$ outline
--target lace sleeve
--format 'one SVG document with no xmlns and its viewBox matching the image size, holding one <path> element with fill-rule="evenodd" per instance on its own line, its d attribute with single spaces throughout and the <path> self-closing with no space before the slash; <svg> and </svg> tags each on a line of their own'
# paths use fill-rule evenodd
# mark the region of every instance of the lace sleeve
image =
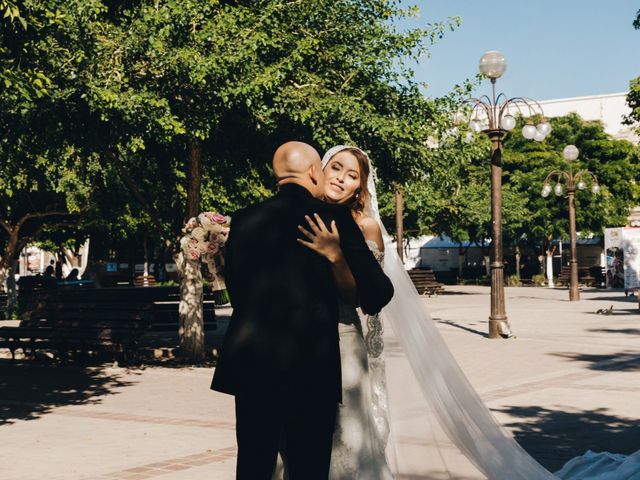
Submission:
<svg viewBox="0 0 640 480">
<path fill-rule="evenodd" d="M 371 358 L 377 358 L 382 355 L 384 348 L 384 342 L 382 337 L 383 333 L 383 325 L 379 314 L 374 315 L 365 315 L 365 317 L 367 328 L 365 339 L 368 355 Z M 368 240 L 366 242 L 379 264 L 384 268 L 384 252 L 378 249 L 376 242 Z"/>
</svg>

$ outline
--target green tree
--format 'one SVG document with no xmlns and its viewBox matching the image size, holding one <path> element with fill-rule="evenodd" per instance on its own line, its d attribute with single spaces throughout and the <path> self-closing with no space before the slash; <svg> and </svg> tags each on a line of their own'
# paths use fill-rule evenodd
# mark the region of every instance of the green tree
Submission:
<svg viewBox="0 0 640 480">
<path fill-rule="evenodd" d="M 9 310 L 14 311 L 16 307 L 15 299 L 14 268 L 16 258 L 25 243 L 37 241 L 45 231 L 59 225 L 77 221 L 78 214 L 86 210 L 95 182 L 99 176 L 99 168 L 95 152 L 87 147 L 91 144 L 89 130 L 85 129 L 79 117 L 67 65 L 74 63 L 77 53 L 67 43 L 79 29 L 78 23 L 65 24 L 57 11 L 53 11 L 44 2 L 26 2 L 21 14 L 22 23 L 11 22 L 0 34 L 0 61 L 3 65 L 0 95 L 0 127 L 3 133 L 0 149 L 2 164 L 0 171 L 0 278 L 4 287 L 6 279 L 9 292 Z"/>
<path fill-rule="evenodd" d="M 1 43 L 16 56 L 32 59 L 31 71 L 43 74 L 42 86 L 60 92 L 50 111 L 35 105 L 34 112 L 48 112 L 60 132 L 58 143 L 80 153 L 78 161 L 90 160 L 91 170 L 100 180 L 92 182 L 92 208 L 84 214 L 83 229 L 133 237 L 149 232 L 166 242 L 174 243 L 183 221 L 206 206 L 226 213 L 270 194 L 274 186 L 269 165 L 271 154 L 279 143 L 294 138 L 308 141 L 323 149 L 339 142 L 353 142 L 371 153 L 384 186 L 438 170 L 441 160 L 427 145 L 427 138 L 448 124 L 447 103 L 425 99 L 406 64 L 424 54 L 457 20 L 404 32 L 395 30 L 394 21 L 417 12 L 390 0 L 360 1 L 345 0 L 284 2 L 272 0 L 230 2 L 185 0 L 117 2 L 93 0 L 32 0 L 25 4 L 28 29 Z M 182 268 L 183 300 L 195 308 L 182 318 L 182 343 L 185 356 L 197 360 L 203 356 L 202 323 L 198 313 L 199 270 L 196 265 L 177 259 Z M 10 63 L 24 73 L 30 62 Z M 9 111 L 21 112 L 20 101 L 14 100 Z M 24 118 L 31 128 L 39 128 L 37 122 Z M 26 89 L 23 97 L 37 98 Z M 44 91 L 43 99 L 56 97 Z"/>
<path fill-rule="evenodd" d="M 627 124 L 634 125 L 640 125 L 640 76 L 630 81 L 630 90 L 627 96 L 627 104 L 632 110 L 626 120 Z M 635 29 L 640 30 L 640 9 L 636 14 L 633 24 Z"/>
</svg>

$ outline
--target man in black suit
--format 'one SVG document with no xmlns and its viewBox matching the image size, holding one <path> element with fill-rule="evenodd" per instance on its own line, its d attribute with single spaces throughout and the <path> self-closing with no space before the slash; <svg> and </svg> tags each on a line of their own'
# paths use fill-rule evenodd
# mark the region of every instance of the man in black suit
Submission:
<svg viewBox="0 0 640 480">
<path fill-rule="evenodd" d="M 289 142 L 280 147 L 274 156 L 274 169 L 280 189 L 275 196 L 259 204 L 243 209 L 234 215 L 225 255 L 225 277 L 233 308 L 233 313 L 212 382 L 212 389 L 235 395 L 238 453 L 236 478 L 242 480 L 269 480 L 274 469 L 280 439 L 284 442 L 288 475 L 291 480 L 327 480 L 337 405 L 341 398 L 341 381 L 338 327 L 338 294 L 331 270 L 337 267 L 318 254 L 298 243 L 299 233 L 298 226 L 305 224 L 305 215 L 319 214 L 327 226 L 335 220 L 340 236 L 340 244 L 356 283 L 361 307 L 366 313 L 375 314 L 391 300 L 393 287 L 368 248 L 348 208 L 321 202 L 324 192 L 324 179 L 319 154 L 310 146 L 300 142 Z"/>
</svg>

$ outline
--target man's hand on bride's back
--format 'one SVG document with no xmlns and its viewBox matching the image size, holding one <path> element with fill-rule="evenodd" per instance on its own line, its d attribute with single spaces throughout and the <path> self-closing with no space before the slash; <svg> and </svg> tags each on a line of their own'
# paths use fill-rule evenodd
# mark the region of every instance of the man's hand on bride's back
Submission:
<svg viewBox="0 0 640 480">
<path fill-rule="evenodd" d="M 314 214 L 314 219 L 307 215 L 305 218 L 308 224 L 308 229 L 299 224 L 298 228 L 307 240 L 301 239 L 297 239 L 299 243 L 316 252 L 324 257 L 333 264 L 344 259 L 340 244 L 340 238 L 338 229 L 335 221 L 332 221 L 330 227 L 327 226 L 318 214 Z"/>
</svg>

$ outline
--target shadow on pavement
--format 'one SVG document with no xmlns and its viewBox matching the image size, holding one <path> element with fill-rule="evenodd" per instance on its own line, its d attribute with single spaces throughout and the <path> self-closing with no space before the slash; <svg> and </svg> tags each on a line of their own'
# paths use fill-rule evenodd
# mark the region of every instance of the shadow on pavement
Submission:
<svg viewBox="0 0 640 480">
<path fill-rule="evenodd" d="M 584 299 L 588 301 L 598 301 L 619 302 L 624 302 L 638 305 L 638 298 L 634 295 L 626 296 L 622 293 L 618 295 L 611 295 L 592 297 L 585 297 Z"/>
<path fill-rule="evenodd" d="M 591 329 L 587 331 L 597 333 L 614 333 L 621 334 L 636 335 L 640 335 L 640 328 L 624 328 L 620 329 L 610 328 L 601 328 L 597 329 Z"/>
<path fill-rule="evenodd" d="M 438 323 L 448 325 L 474 334 L 479 335 L 486 338 L 488 337 L 488 333 L 480 331 L 460 324 L 453 321 L 434 318 Z"/>
<path fill-rule="evenodd" d="M 495 410 L 521 419 L 504 425 L 511 429 L 518 443 L 540 463 L 552 472 L 561 468 L 569 459 L 583 454 L 589 449 L 597 452 L 604 451 L 626 454 L 632 453 L 640 449 L 640 439 L 638 435 L 638 420 L 619 417 L 607 414 L 605 409 L 581 411 L 571 411 L 553 410 L 538 406 L 529 407 L 510 407 Z"/>
<path fill-rule="evenodd" d="M 591 315 L 602 315 L 604 318 L 609 316 L 613 317 L 627 315 L 636 315 L 636 316 L 640 315 L 640 311 L 638 308 L 622 309 L 614 307 L 610 314 L 603 315 L 596 312 L 590 312 Z M 607 305 L 601 308 L 611 308 Z"/>
<path fill-rule="evenodd" d="M 11 424 L 18 420 L 32 420 L 48 413 L 56 407 L 85 404 L 100 403 L 102 396 L 117 394 L 116 389 L 132 385 L 134 382 L 119 380 L 119 375 L 109 374 L 102 367 L 82 367 L 39 365 L 0 359 L 0 425 Z"/>
<path fill-rule="evenodd" d="M 589 363 L 588 368 L 592 370 L 603 371 L 633 371 L 640 370 L 640 353 L 627 351 L 611 354 L 597 354 L 575 353 L 555 353 L 552 355 L 570 360 Z"/>
</svg>

